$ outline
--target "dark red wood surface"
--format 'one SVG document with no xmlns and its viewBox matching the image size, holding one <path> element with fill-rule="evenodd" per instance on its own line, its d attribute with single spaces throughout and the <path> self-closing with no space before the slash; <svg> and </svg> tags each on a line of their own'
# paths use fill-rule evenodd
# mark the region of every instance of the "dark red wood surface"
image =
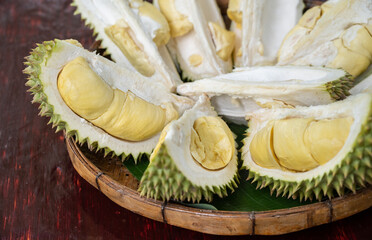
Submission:
<svg viewBox="0 0 372 240">
<path fill-rule="evenodd" d="M 83 25 L 78 16 L 73 16 L 74 8 L 70 6 L 70 1 L 58 0 L 0 0 L 0 160 L 0 239 L 145 239 L 234 239 L 230 237 L 214 236 L 190 231 L 147 219 L 125 210 L 111 201 L 81 178 L 73 168 L 68 156 L 62 133 L 55 134 L 50 125 L 47 125 L 48 119 L 39 117 L 37 106 L 30 103 L 32 98 L 25 87 L 25 76 L 22 72 L 24 58 L 35 45 L 45 40 L 72 38 L 78 39 L 85 47 L 89 47 L 94 40 L 91 36 L 92 32 Z M 371 239 L 372 208 L 352 217 L 330 224 L 283 236 L 270 237 L 254 236 L 248 239 L 337 239 L 341 240 L 352 239 Z M 236 237 L 243 240 L 249 237 Z"/>
</svg>

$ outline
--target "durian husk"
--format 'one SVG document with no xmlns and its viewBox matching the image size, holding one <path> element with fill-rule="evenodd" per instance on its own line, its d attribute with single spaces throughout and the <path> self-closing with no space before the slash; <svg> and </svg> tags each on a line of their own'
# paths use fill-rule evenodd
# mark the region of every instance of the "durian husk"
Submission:
<svg viewBox="0 0 372 240">
<path fill-rule="evenodd" d="M 355 193 L 358 188 L 364 187 L 368 184 L 372 184 L 372 102 L 370 101 L 367 115 L 362 121 L 360 131 L 350 148 L 350 150 L 333 168 L 326 171 L 319 170 L 319 173 L 315 174 L 309 178 L 296 181 L 283 178 L 279 179 L 257 171 L 259 168 L 251 168 L 246 165 L 245 166 L 249 171 L 248 180 L 257 185 L 257 188 L 269 187 L 272 194 L 276 193 L 276 196 L 287 196 L 288 198 L 299 199 L 300 201 L 307 200 L 322 200 L 326 198 L 330 199 L 336 196 L 343 196 L 349 190 Z M 247 150 L 243 150 L 243 160 Z M 243 141 L 246 146 L 247 137 Z M 341 106 L 341 102 L 338 102 L 339 106 Z M 317 167 L 322 168 L 323 166 Z"/>
<path fill-rule="evenodd" d="M 198 202 L 204 198 L 207 201 L 212 201 L 214 193 L 221 197 L 227 197 L 229 188 L 232 191 L 239 186 L 236 185 L 239 181 L 237 173 L 232 180 L 223 186 L 206 186 L 204 187 L 195 185 L 180 172 L 169 154 L 166 146 L 162 145 L 156 155 L 152 160 L 141 179 L 140 185 L 138 190 L 142 196 L 159 200 L 166 201 L 172 200 Z"/>
</svg>

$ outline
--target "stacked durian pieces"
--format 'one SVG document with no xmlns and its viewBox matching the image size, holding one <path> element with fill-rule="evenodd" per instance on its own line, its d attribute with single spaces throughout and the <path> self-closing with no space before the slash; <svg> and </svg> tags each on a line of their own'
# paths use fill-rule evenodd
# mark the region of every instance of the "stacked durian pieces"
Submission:
<svg viewBox="0 0 372 240">
<path fill-rule="evenodd" d="M 87 51 L 76 40 L 54 40 L 38 45 L 27 59 L 25 73 L 29 75 L 27 84 L 41 108 L 41 114 L 50 117 L 52 124 L 80 143 L 87 143 L 90 148 L 127 159 L 131 155 L 136 160 L 142 154 L 150 155 L 150 163 L 141 180 L 139 190 L 142 196 L 163 200 L 199 201 L 203 199 L 210 201 L 214 194 L 223 197 L 238 186 L 238 151 L 235 137 L 226 122 L 248 125 L 241 156 L 242 166 L 249 170 L 249 178 L 256 182 L 258 187 L 268 187 L 277 195 L 303 199 L 319 199 L 344 194 L 345 189 L 355 190 L 372 182 L 372 150 L 370 77 L 367 70 L 372 60 L 372 10 L 369 0 L 332 0 L 308 10 L 302 15 L 304 5 L 301 0 L 230 0 L 227 11 L 232 26 L 227 30 L 216 0 L 156 0 L 153 4 L 140 0 L 75 0 L 76 13 L 93 29 L 97 39 L 111 56 L 112 61 Z M 362 82 L 350 90 L 355 85 L 354 81 Z"/>
</svg>

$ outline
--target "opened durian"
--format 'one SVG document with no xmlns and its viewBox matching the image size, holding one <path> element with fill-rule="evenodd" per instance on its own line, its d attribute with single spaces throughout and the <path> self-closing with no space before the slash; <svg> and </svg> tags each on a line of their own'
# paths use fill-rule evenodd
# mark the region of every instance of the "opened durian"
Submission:
<svg viewBox="0 0 372 240">
<path fill-rule="evenodd" d="M 83 49 L 78 41 L 72 40 L 65 41 L 55 40 L 38 45 L 27 59 L 25 73 L 29 75 L 27 84 L 34 95 L 34 102 L 40 103 L 41 114 L 51 118 L 50 122 L 57 127 L 57 131 L 64 130 L 67 137 L 75 136 L 77 141 L 81 143 L 87 142 L 91 148 L 104 149 L 106 154 L 111 152 L 115 155 L 125 157 L 131 154 L 135 159 L 142 153 L 150 154 L 157 142 L 161 131 L 167 123 L 179 117 L 185 109 L 190 108 L 194 103 L 190 100 L 170 93 L 164 86 L 116 64 L 102 57 Z"/>
<path fill-rule="evenodd" d="M 235 34 L 234 65 L 236 67 L 244 67 L 262 65 L 272 65 L 276 64 L 277 53 L 282 42 L 285 36 L 296 24 L 302 15 L 304 5 L 302 0 L 230 0 L 227 12 L 228 17 L 232 20 L 231 29 Z"/>
<path fill-rule="evenodd" d="M 238 168 L 236 144 L 235 143 L 233 134 L 227 125 L 217 114 L 210 105 L 209 99 L 203 94 L 192 109 L 186 111 L 179 119 L 172 122 L 164 128 L 157 146 L 150 157 L 150 163 L 143 176 L 140 183 L 139 190 L 142 195 L 152 198 L 164 200 L 186 200 L 194 202 L 200 201 L 203 197 L 208 201 L 212 200 L 212 195 L 216 194 L 222 197 L 227 195 L 227 187 L 233 190 L 236 186 Z"/>
<path fill-rule="evenodd" d="M 271 191 L 279 195 L 302 199 L 316 199 L 321 200 L 324 196 L 331 198 L 336 194 L 342 196 L 346 188 L 354 192 L 359 187 L 372 182 L 371 138 L 372 130 L 372 94 L 359 94 L 338 102 L 327 105 L 304 107 L 298 107 L 294 109 L 263 109 L 249 114 L 249 127 L 242 151 L 243 166 L 249 169 L 249 178 L 258 183 L 257 187 L 270 187 Z"/>
<path fill-rule="evenodd" d="M 290 31 L 283 42 L 278 54 L 278 65 L 302 65 L 323 66 L 335 68 L 342 68 L 354 76 L 358 76 L 362 72 L 369 66 L 372 60 L 372 5 L 370 0 L 331 0 L 321 5 L 309 9 L 299 21 L 297 25 Z"/>
<path fill-rule="evenodd" d="M 176 85 L 181 83 L 177 70 L 165 45 L 169 41 L 170 35 L 170 30 L 167 22 L 164 16 L 150 3 L 140 0 L 74 0 L 73 5 L 77 7 L 75 14 L 81 14 L 87 25 L 94 29 L 97 39 L 102 40 L 101 46 L 106 49 L 111 54 L 111 58 L 117 63 L 150 78 L 154 81 L 161 82 L 171 91 L 175 90 Z"/>
<path fill-rule="evenodd" d="M 353 82 L 345 71 L 339 69 L 321 68 L 298 66 L 264 66 L 266 67 L 238 68 L 232 73 L 222 75 L 212 78 L 200 80 L 192 83 L 186 83 L 178 86 L 177 91 L 179 94 L 195 98 L 204 93 L 208 94 L 211 99 L 212 104 L 218 113 L 237 123 L 245 123 L 245 114 L 261 108 L 293 107 L 298 105 L 305 106 L 325 104 L 342 99 L 349 95 L 349 90 L 353 84 Z"/>
<path fill-rule="evenodd" d="M 168 44 L 168 48 L 182 71 L 183 78 L 190 80 L 194 80 L 226 73 L 231 71 L 232 67 L 231 55 L 233 50 L 235 37 L 233 33 L 225 29 L 225 25 L 219 9 L 215 0 L 190 0 L 186 1 L 170 0 L 158 0 L 153 2 L 165 16 L 168 21 L 170 27 L 171 39 Z"/>
</svg>

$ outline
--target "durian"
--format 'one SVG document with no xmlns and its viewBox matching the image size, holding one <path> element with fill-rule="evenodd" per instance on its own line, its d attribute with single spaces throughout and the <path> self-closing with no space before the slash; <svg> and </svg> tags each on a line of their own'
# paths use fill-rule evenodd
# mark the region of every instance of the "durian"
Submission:
<svg viewBox="0 0 372 240">
<path fill-rule="evenodd" d="M 150 3 L 140 0 L 74 0 L 72 5 L 77 7 L 75 14 L 80 14 L 85 23 L 93 29 L 97 39 L 102 41 L 101 46 L 107 49 L 107 52 L 111 54 L 111 58 L 117 63 L 133 71 L 138 72 L 154 81 L 162 83 L 172 92 L 181 81 L 179 75 L 171 57 L 165 45 L 169 41 L 170 35 L 170 30 L 167 22 L 164 16 Z"/>
<path fill-rule="evenodd" d="M 273 193 L 302 200 L 313 199 L 320 200 L 324 197 L 331 198 L 337 195 L 342 196 L 347 188 L 355 193 L 357 188 L 368 183 L 372 183 L 371 137 L 372 133 L 372 95 L 365 93 L 349 97 L 345 100 L 325 105 L 305 107 L 297 107 L 293 109 L 262 109 L 248 115 L 249 121 L 249 126 L 242 151 L 243 166 L 249 170 L 248 178 L 257 183 L 257 187 L 269 187 Z"/>
<path fill-rule="evenodd" d="M 335 68 L 342 68 L 355 77 L 364 71 L 370 65 L 372 58 L 372 5 L 370 0 L 331 0 L 320 6 L 313 7 L 306 12 L 295 27 L 288 33 L 283 42 L 278 54 L 278 65 L 300 65 L 323 66 Z"/>
<path fill-rule="evenodd" d="M 235 34 L 234 65 L 236 67 L 248 67 L 262 65 L 272 65 L 276 64 L 277 53 L 281 43 L 286 35 L 296 24 L 302 15 L 304 5 L 302 0 L 230 0 L 227 12 L 228 17 L 232 20 L 231 29 Z"/>
<path fill-rule="evenodd" d="M 161 131 L 166 124 L 180 115 L 193 105 L 193 101 L 170 93 L 164 86 L 116 64 L 107 59 L 87 51 L 75 40 L 62 41 L 56 40 L 39 44 L 27 58 L 25 73 L 29 75 L 27 84 L 34 95 L 34 102 L 40 103 L 40 114 L 50 117 L 50 122 L 57 127 L 57 131 L 64 130 L 67 137 L 75 137 L 78 142 L 82 143 L 87 142 L 92 149 L 104 149 L 105 153 L 125 157 L 131 154 L 135 159 L 142 153 L 150 154 L 156 145 Z"/>
<path fill-rule="evenodd" d="M 175 61 L 178 63 L 184 79 L 193 80 L 214 76 L 225 73 L 230 72 L 232 68 L 231 56 L 234 46 L 235 34 L 225 29 L 225 25 L 219 9 L 215 0 L 190 0 L 186 1 L 170 0 L 157 0 L 153 2 L 165 16 L 169 23 L 171 35 L 171 39 L 167 45 Z"/>
<path fill-rule="evenodd" d="M 353 86 L 353 81 L 345 71 L 337 69 L 308 67 L 300 66 L 267 66 L 263 67 L 243 68 L 237 68 L 234 72 L 207 79 L 199 80 L 195 82 L 178 85 L 177 92 L 182 95 L 196 98 L 204 93 L 208 94 L 214 107 L 219 114 L 224 116 L 231 121 L 245 124 L 245 118 L 246 114 L 261 108 L 275 108 L 282 107 L 291 108 L 298 105 L 305 106 L 324 104 L 343 99 L 349 95 L 349 89 Z"/>
<path fill-rule="evenodd" d="M 163 200 L 185 200 L 194 202 L 198 202 L 203 198 L 210 202 L 214 193 L 221 197 L 228 195 L 227 188 L 233 189 L 237 187 L 237 180 L 238 166 L 237 151 L 233 133 L 222 119 L 218 117 L 216 112 L 212 109 L 208 98 L 202 95 L 192 109 L 186 111 L 179 119 L 172 122 L 164 128 L 159 141 L 155 149 L 150 157 L 150 163 L 143 176 L 140 183 L 139 190 L 142 195 L 152 198 Z"/>
</svg>

